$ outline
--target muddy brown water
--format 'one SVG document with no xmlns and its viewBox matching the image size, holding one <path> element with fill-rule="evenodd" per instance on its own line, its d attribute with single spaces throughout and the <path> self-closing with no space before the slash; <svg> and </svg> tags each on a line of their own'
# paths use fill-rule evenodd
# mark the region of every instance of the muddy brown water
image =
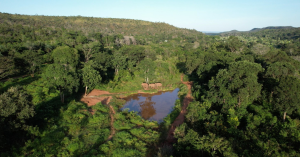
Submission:
<svg viewBox="0 0 300 157">
<path fill-rule="evenodd" d="M 125 98 L 122 98 L 127 101 L 121 110 L 125 110 L 127 108 L 131 111 L 136 111 L 143 118 L 147 120 L 157 121 L 158 123 L 162 122 L 165 117 L 172 112 L 176 100 L 179 99 L 177 95 L 179 88 L 174 89 L 176 90 L 170 91 L 161 91 L 157 93 L 151 94 L 146 93 L 138 94 L 134 94 L 129 96 Z"/>
</svg>

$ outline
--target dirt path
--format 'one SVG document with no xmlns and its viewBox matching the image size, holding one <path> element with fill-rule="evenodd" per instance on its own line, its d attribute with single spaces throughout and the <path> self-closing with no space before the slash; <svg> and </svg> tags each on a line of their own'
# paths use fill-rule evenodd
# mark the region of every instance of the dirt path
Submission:
<svg viewBox="0 0 300 157">
<path fill-rule="evenodd" d="M 111 132 L 109 136 L 106 141 L 108 141 L 112 139 L 116 131 L 115 130 L 113 125 L 114 121 L 114 114 L 116 114 L 115 111 L 111 105 L 109 105 L 109 103 L 112 98 L 112 96 L 106 96 L 108 95 L 117 94 L 115 93 L 108 93 L 110 92 L 95 89 L 86 96 L 83 96 L 81 100 L 81 101 L 85 103 L 89 106 L 91 106 L 95 105 L 99 102 L 100 102 L 104 105 L 106 105 L 109 107 L 110 111 L 109 113 L 111 120 L 110 124 L 111 128 Z M 186 96 L 183 101 L 183 106 L 181 112 L 172 124 L 169 131 L 168 130 L 168 134 L 166 143 L 170 145 L 172 145 L 176 140 L 174 137 L 174 130 L 180 125 L 184 122 L 184 117 L 186 113 L 186 109 L 188 105 L 193 99 L 191 95 L 191 90 L 192 82 L 184 82 L 183 79 L 183 75 L 181 75 L 181 82 L 186 85 L 187 85 L 188 89 L 188 92 Z M 92 110 L 90 111 L 93 115 L 95 111 Z M 138 93 L 142 93 L 144 92 L 138 91 Z"/>
<path fill-rule="evenodd" d="M 89 107 L 95 105 L 99 102 L 100 102 L 104 105 L 106 105 L 108 106 L 110 110 L 109 114 L 111 119 L 110 124 L 111 128 L 111 132 L 109 137 L 108 137 L 106 141 L 107 141 L 111 140 L 115 133 L 115 130 L 113 125 L 114 121 L 114 116 L 116 113 L 112 106 L 108 104 L 110 103 L 110 101 L 112 98 L 112 96 L 103 96 L 105 95 L 112 94 L 106 91 L 98 90 L 94 90 L 87 95 L 88 96 L 83 96 L 81 100 L 82 102 L 86 103 Z M 95 112 L 94 110 L 90 110 L 91 114 L 94 114 Z"/>
<path fill-rule="evenodd" d="M 187 85 L 188 89 L 188 92 L 186 96 L 183 101 L 183 104 L 182 109 L 180 113 L 173 123 L 172 124 L 169 131 L 168 130 L 167 140 L 166 142 L 171 145 L 172 144 L 176 142 L 176 139 L 174 137 L 174 132 L 176 128 L 177 127 L 183 123 L 185 118 L 185 113 L 186 115 L 187 109 L 186 111 L 188 105 L 193 99 L 192 95 L 191 97 L 191 92 L 192 82 L 183 82 L 183 73 L 181 76 L 181 82 L 186 85 Z"/>
<path fill-rule="evenodd" d="M 110 114 L 109 112 L 111 119 L 111 123 L 110 121 L 111 129 L 111 133 L 109 137 L 108 137 L 106 141 L 107 141 L 111 140 L 115 133 L 115 130 L 113 125 L 114 121 L 114 117 L 115 111 L 111 105 L 109 105 L 110 110 Z"/>
</svg>

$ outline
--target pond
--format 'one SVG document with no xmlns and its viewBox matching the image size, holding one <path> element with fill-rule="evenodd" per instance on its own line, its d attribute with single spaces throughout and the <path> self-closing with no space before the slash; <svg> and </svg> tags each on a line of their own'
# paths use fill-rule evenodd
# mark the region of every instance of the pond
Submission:
<svg viewBox="0 0 300 157">
<path fill-rule="evenodd" d="M 140 94 L 134 94 L 129 96 L 125 98 L 126 102 L 122 109 L 123 110 L 127 108 L 131 111 L 136 111 L 143 118 L 147 120 L 151 120 L 156 121 L 159 123 L 162 122 L 164 117 L 165 117 L 172 112 L 176 100 L 179 99 L 177 95 L 179 88 L 174 89 L 176 90 L 170 91 L 161 91 L 157 93 L 151 94 L 146 93 Z"/>
</svg>

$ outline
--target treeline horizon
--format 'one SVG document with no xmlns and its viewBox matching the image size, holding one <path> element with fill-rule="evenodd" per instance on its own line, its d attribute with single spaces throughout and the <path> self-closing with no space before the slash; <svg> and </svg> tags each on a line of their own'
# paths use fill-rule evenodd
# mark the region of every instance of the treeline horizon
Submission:
<svg viewBox="0 0 300 157">
<path fill-rule="evenodd" d="M 299 121 L 300 111 L 300 83 L 299 78 L 300 62 L 300 33 L 298 29 L 264 29 L 253 32 L 209 36 L 195 30 L 181 29 L 167 24 L 123 19 L 109 19 L 74 16 L 70 17 L 38 16 L 19 15 L 0 13 L 0 81 L 0 110 L 1 124 L 4 128 L 0 130 L 1 145 L 0 146 L 1 156 L 132 156 L 193 156 L 201 154 L 205 156 L 298 156 L 300 143 L 300 125 Z M 162 124 L 145 120 L 133 112 L 119 110 L 124 102 L 115 97 L 109 105 L 100 104 L 90 107 L 78 100 L 84 92 L 88 93 L 93 89 L 99 89 L 117 93 L 125 92 L 129 93 L 142 90 L 141 84 L 160 82 L 166 88 L 175 89 L 183 72 L 186 81 L 193 81 L 192 94 L 195 100 L 189 104 L 185 118 L 185 123 L 176 128 L 174 134 L 177 140 L 172 147 L 159 145 L 165 141 L 167 132 L 172 123 L 180 112 L 187 89 L 180 84 L 179 99 L 176 103 L 173 112 L 165 118 Z M 113 127 L 116 133 L 112 139 L 107 141 Z M 111 118 L 110 106 L 114 108 L 116 114 Z"/>
</svg>

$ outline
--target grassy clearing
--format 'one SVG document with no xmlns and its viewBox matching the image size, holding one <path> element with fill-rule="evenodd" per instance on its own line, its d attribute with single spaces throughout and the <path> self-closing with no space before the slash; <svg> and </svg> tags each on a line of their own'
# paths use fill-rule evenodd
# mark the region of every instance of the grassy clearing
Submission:
<svg viewBox="0 0 300 157">
<path fill-rule="evenodd" d="M 111 80 L 107 83 L 103 84 L 100 84 L 95 87 L 97 89 L 104 90 L 108 91 L 112 93 L 127 93 L 131 94 L 135 93 L 139 91 L 147 93 L 154 93 L 158 91 L 159 90 L 143 90 L 141 84 L 145 82 L 145 79 L 144 72 L 140 70 L 136 69 L 135 70 L 135 71 L 131 73 L 127 70 L 120 70 L 117 75 L 115 75 L 113 80 Z M 177 62 L 176 58 L 169 58 L 171 59 L 165 61 L 161 60 L 159 60 L 155 61 L 156 67 L 155 71 L 153 75 L 149 81 L 149 83 L 162 83 L 163 87 L 163 90 L 171 90 L 175 89 L 180 82 L 180 76 L 181 74 L 175 65 L 176 61 Z"/>
</svg>

